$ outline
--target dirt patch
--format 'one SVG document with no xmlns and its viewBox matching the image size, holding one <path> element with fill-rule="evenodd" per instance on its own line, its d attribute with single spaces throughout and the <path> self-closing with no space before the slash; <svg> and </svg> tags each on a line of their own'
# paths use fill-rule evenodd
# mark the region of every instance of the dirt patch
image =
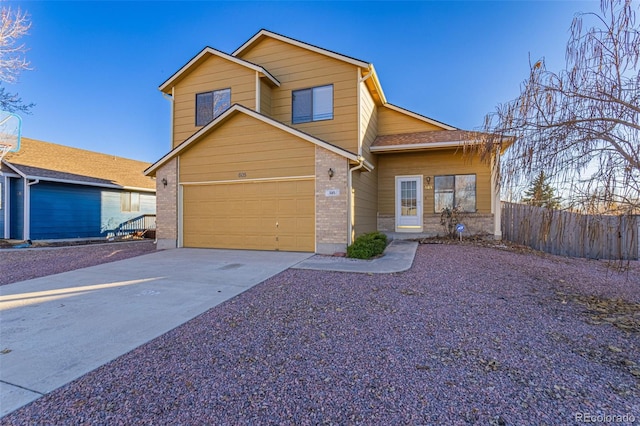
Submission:
<svg viewBox="0 0 640 426">
<path fill-rule="evenodd" d="M 575 424 L 579 412 L 640 417 L 640 379 L 636 364 L 640 358 L 640 333 L 614 325 L 594 323 L 592 318 L 633 315 L 640 300 L 640 266 L 635 261 L 624 275 L 610 271 L 603 262 L 524 253 L 501 249 L 444 243 L 419 245 L 412 269 L 403 273 L 369 275 L 290 269 L 282 273 L 2 419 L 4 424 L 188 424 Z"/>
<path fill-rule="evenodd" d="M 49 245 L 20 249 L 8 249 L 0 250 L 0 285 L 2 285 L 59 273 L 133 257 L 153 252 L 157 249 L 153 240 L 133 240 L 125 242 L 111 242 L 100 240 L 100 242 L 83 244 L 79 241 L 75 244 L 70 245 L 60 242 Z"/>
</svg>

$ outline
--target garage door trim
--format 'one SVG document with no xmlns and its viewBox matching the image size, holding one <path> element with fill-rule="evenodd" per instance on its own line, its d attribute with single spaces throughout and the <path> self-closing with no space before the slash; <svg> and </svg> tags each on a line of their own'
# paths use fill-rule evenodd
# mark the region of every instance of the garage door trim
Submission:
<svg viewBox="0 0 640 426">
<path fill-rule="evenodd" d="M 296 246 L 292 251 L 305 251 L 309 250 L 313 252 L 316 250 L 316 234 L 317 230 L 315 225 L 316 207 L 316 198 L 315 193 L 316 175 L 306 175 L 302 176 L 294 176 L 267 178 L 244 179 L 234 180 L 226 180 L 191 182 L 180 182 L 178 186 L 178 221 L 177 225 L 178 231 L 178 247 L 185 247 L 185 206 L 186 202 L 185 197 L 185 192 L 187 187 L 194 188 L 200 186 L 233 186 L 243 184 L 267 184 L 302 182 L 306 182 L 311 183 L 311 187 L 305 192 L 309 197 L 311 210 L 312 228 L 310 228 L 312 234 L 306 234 L 313 239 L 309 241 L 312 244 L 306 249 L 297 249 L 301 246 Z M 292 250 L 291 248 L 282 248 L 285 250 Z M 243 248 L 241 247 L 228 247 L 231 248 Z M 255 248 L 246 247 L 250 250 Z M 280 239 L 276 237 L 276 242 Z"/>
<path fill-rule="evenodd" d="M 190 182 L 180 182 L 179 185 L 189 186 L 190 185 L 202 185 L 223 184 L 246 183 L 256 182 L 279 181 L 311 180 L 315 179 L 315 175 L 307 175 L 305 176 L 276 177 L 272 178 L 245 178 L 233 180 L 202 181 Z"/>
</svg>

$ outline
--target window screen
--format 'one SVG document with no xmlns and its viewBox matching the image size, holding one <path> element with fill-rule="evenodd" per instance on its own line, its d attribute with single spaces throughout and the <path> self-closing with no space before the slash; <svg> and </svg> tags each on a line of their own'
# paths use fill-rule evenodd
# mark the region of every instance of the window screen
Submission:
<svg viewBox="0 0 640 426">
<path fill-rule="evenodd" d="M 204 126 L 228 109 L 231 103 L 231 89 L 224 89 L 215 91 L 200 93 L 196 94 L 196 126 Z"/>
<path fill-rule="evenodd" d="M 333 85 L 321 86 L 308 89 L 297 90 L 292 92 L 292 121 L 294 124 L 307 122 L 333 119 Z"/>
<path fill-rule="evenodd" d="M 449 175 L 447 176 L 435 176 L 434 183 L 434 211 L 439 214 L 443 209 L 457 207 L 462 211 L 467 212 L 476 212 L 476 175 Z"/>
</svg>

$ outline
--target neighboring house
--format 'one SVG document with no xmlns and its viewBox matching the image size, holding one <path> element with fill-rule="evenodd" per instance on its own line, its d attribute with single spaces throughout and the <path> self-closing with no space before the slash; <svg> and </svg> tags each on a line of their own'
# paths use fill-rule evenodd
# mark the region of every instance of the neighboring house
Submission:
<svg viewBox="0 0 640 426">
<path fill-rule="evenodd" d="M 488 233 L 500 237 L 500 205 L 496 190 L 494 170 L 475 155 L 463 155 L 462 146 L 473 134 L 388 103 L 372 64 L 262 29 L 230 55 L 207 46 L 158 88 L 172 100 L 172 149 L 144 173 L 158 178 L 157 247 L 200 247 L 302 251 L 329 253 L 344 251 L 357 235 L 377 230 L 417 236 L 441 234 L 440 214 L 443 208 L 459 204 L 468 214 L 464 224 L 471 233 Z"/>
<path fill-rule="evenodd" d="M 0 237 L 25 240 L 29 239 L 36 240 L 103 237 L 115 234 L 128 222 L 153 223 L 156 208 L 155 181 L 142 173 L 151 164 L 138 161 L 26 138 L 22 138 L 20 151 L 7 154 L 0 165 Z"/>
</svg>

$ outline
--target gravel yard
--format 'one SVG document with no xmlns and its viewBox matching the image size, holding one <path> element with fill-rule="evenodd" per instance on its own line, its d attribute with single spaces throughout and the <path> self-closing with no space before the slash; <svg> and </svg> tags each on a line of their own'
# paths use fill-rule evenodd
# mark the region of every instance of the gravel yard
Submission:
<svg viewBox="0 0 640 426">
<path fill-rule="evenodd" d="M 0 285 L 31 279 L 124 259 L 149 253 L 157 250 L 152 240 L 79 245 L 60 247 L 25 249 L 0 249 Z"/>
<path fill-rule="evenodd" d="M 594 421 L 600 415 L 640 422 L 640 263 L 632 262 L 628 271 L 622 274 L 606 269 L 605 263 L 468 245 L 420 245 L 412 269 L 398 274 L 372 275 L 290 269 L 0 420 L 3 425 L 48 424 L 64 425 L 169 424 L 195 425 L 278 424 L 482 424 L 507 425 L 580 424 L 580 418 Z M 0 268 L 6 272 L 6 261 L 1 253 Z"/>
</svg>

